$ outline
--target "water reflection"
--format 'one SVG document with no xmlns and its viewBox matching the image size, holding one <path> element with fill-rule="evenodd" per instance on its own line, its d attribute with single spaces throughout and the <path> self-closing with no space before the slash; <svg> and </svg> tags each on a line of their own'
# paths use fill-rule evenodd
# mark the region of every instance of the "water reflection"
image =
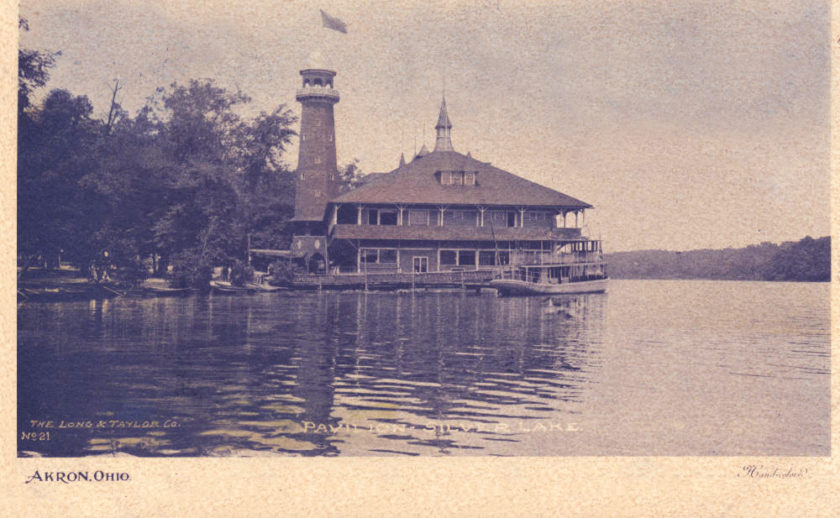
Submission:
<svg viewBox="0 0 840 518">
<path fill-rule="evenodd" d="M 552 301 L 536 298 L 500 299 L 491 294 L 441 293 L 358 293 L 287 293 L 256 296 L 102 301 L 24 305 L 19 312 L 19 429 L 28 431 L 36 421 L 93 422 L 93 427 L 53 429 L 55 439 L 38 443 L 19 441 L 21 451 L 70 456 L 97 453 L 145 455 L 249 455 L 270 454 L 333 455 L 482 453 L 528 454 L 513 447 L 540 422 L 546 430 L 573 422 L 598 369 L 606 296 L 572 296 Z"/>
<path fill-rule="evenodd" d="M 697 281 L 613 281 L 608 295 L 570 296 L 552 301 L 540 298 L 505 298 L 473 293 L 274 293 L 243 297 L 234 296 L 57 303 L 22 303 L 18 310 L 18 446 L 20 455 L 74 456 L 91 454 L 160 456 L 263 455 L 824 455 L 830 454 L 830 331 L 828 285 Z M 28 434 L 50 430 L 48 440 Z"/>
</svg>

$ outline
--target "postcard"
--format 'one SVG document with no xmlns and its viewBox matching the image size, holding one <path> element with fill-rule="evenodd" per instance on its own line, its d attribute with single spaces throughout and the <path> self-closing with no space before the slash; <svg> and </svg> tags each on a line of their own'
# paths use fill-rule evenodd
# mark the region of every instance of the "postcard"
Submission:
<svg viewBox="0 0 840 518">
<path fill-rule="evenodd" d="M 3 10 L 7 87 L 3 206 L 8 265 L 4 273 L 4 491 L 17 514 L 242 515 L 412 516 L 426 514 L 484 516 L 823 515 L 838 504 L 832 428 L 832 278 L 832 85 L 831 62 L 840 45 L 831 25 L 833 5 L 825 1 L 513 2 L 498 0 L 430 2 L 161 2 L 29 0 Z"/>
</svg>

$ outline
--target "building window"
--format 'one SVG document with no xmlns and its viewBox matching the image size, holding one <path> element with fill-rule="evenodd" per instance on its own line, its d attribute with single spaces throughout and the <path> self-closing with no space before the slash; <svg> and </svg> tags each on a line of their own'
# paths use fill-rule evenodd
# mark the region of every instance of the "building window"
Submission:
<svg viewBox="0 0 840 518">
<path fill-rule="evenodd" d="M 495 257 L 496 251 L 479 251 L 479 265 L 484 266 L 495 266 Z"/>
<path fill-rule="evenodd" d="M 444 214 L 444 225 L 457 225 L 476 226 L 478 216 L 478 212 L 473 210 L 447 210 Z"/>
<path fill-rule="evenodd" d="M 508 212 L 507 215 L 507 226 L 510 227 L 515 227 L 516 225 L 516 213 L 514 212 Z"/>
<path fill-rule="evenodd" d="M 394 249 L 361 249 L 361 262 L 367 264 L 397 265 L 397 251 Z"/>
<path fill-rule="evenodd" d="M 475 173 L 470 171 L 468 171 L 464 173 L 464 185 L 466 185 L 470 186 L 475 185 Z"/>
<path fill-rule="evenodd" d="M 382 225 L 394 226 L 397 225 L 397 210 L 379 210 L 379 224 Z"/>
<path fill-rule="evenodd" d="M 413 257 L 413 273 L 428 273 L 428 257 Z"/>
<path fill-rule="evenodd" d="M 337 222 L 339 224 L 351 224 L 356 225 L 358 222 L 358 217 L 357 208 L 351 205 L 342 205 L 338 207 Z"/>
<path fill-rule="evenodd" d="M 463 176 L 463 172 L 461 171 L 456 171 L 452 172 L 453 185 L 463 185 L 464 181 Z"/>
<path fill-rule="evenodd" d="M 450 250 L 442 250 L 440 253 L 440 265 L 448 265 L 453 266 L 457 264 L 457 252 Z"/>
<path fill-rule="evenodd" d="M 441 171 L 440 174 L 440 180 L 442 185 L 450 185 L 451 183 L 451 172 L 449 171 Z"/>
<path fill-rule="evenodd" d="M 476 263 L 476 255 L 475 251 L 469 250 L 462 250 L 458 252 L 458 266 L 474 266 Z"/>
<path fill-rule="evenodd" d="M 429 225 L 429 210 L 409 210 L 409 225 L 425 226 Z"/>
<path fill-rule="evenodd" d="M 361 249 L 361 259 L 362 263 L 372 264 L 376 264 L 378 259 L 378 249 Z"/>
<path fill-rule="evenodd" d="M 377 225 L 378 223 L 378 212 L 380 212 L 376 209 L 368 209 L 368 224 L 371 225 Z"/>
<path fill-rule="evenodd" d="M 397 251 L 393 249 L 379 249 L 379 264 L 397 264 Z"/>
</svg>

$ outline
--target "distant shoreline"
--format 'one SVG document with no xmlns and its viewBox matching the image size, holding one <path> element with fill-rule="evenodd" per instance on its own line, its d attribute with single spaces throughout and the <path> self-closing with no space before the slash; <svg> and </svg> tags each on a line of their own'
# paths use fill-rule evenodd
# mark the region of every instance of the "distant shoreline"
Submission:
<svg viewBox="0 0 840 518">
<path fill-rule="evenodd" d="M 707 281 L 746 282 L 772 282 L 795 283 L 807 283 L 811 284 L 816 283 L 830 283 L 830 280 L 817 280 L 813 281 L 797 280 L 777 280 L 755 279 L 714 278 L 692 277 L 620 277 L 615 275 L 611 275 L 609 280 L 626 280 L 679 281 L 683 280 L 688 281 Z"/>
<path fill-rule="evenodd" d="M 831 248 L 830 237 L 812 238 L 808 236 L 798 241 L 776 244 L 768 242 L 737 249 L 696 250 L 688 251 L 645 250 L 605 254 L 610 277 L 616 279 L 709 280 L 774 281 L 809 282 L 831 282 Z"/>
</svg>

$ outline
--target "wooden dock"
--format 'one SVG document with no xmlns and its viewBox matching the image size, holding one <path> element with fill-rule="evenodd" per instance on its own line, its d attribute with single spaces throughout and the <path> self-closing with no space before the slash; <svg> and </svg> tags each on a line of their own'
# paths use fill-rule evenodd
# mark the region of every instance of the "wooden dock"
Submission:
<svg viewBox="0 0 840 518">
<path fill-rule="evenodd" d="M 419 273 L 411 273 L 383 272 L 363 274 L 313 275 L 298 275 L 290 282 L 290 287 L 296 289 L 346 289 L 381 290 L 444 288 L 478 289 L 488 286 L 489 281 L 494 278 L 494 270 L 458 271 Z"/>
</svg>

